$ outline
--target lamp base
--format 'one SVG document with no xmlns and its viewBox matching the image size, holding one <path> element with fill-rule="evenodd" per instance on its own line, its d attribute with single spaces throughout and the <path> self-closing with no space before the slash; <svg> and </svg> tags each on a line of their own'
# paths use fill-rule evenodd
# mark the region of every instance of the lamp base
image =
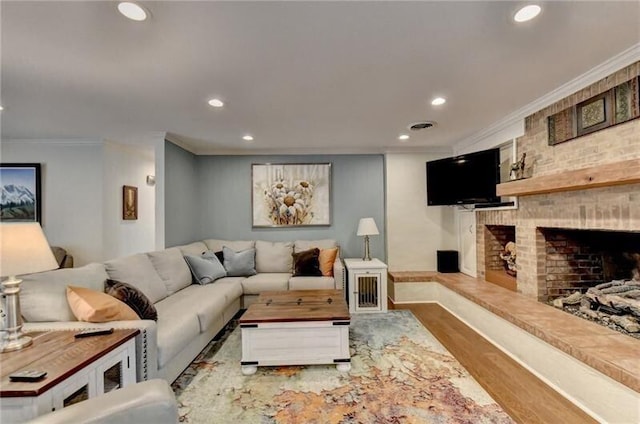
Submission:
<svg viewBox="0 0 640 424">
<path fill-rule="evenodd" d="M 369 236 L 365 234 L 364 239 L 365 248 L 363 260 L 366 261 L 371 261 L 370 251 L 369 246 Z"/>
<path fill-rule="evenodd" d="M 0 352 L 4 353 L 5 352 L 15 351 L 20 350 L 29 346 L 32 345 L 33 341 L 31 337 L 18 333 L 16 338 L 11 339 L 11 335 L 5 340 L 0 348 Z"/>
</svg>

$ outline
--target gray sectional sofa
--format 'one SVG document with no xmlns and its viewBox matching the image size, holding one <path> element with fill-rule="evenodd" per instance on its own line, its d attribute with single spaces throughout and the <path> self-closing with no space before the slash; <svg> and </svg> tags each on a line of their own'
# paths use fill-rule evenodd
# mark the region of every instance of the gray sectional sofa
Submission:
<svg viewBox="0 0 640 424">
<path fill-rule="evenodd" d="M 333 264 L 333 276 L 292 277 L 292 253 L 316 247 L 323 249 L 337 247 L 335 240 L 298 240 L 294 242 L 236 241 L 209 239 L 154 252 L 141 253 L 100 263 L 93 263 L 82 267 L 63 269 L 22 276 L 20 299 L 25 331 L 63 330 L 104 327 L 141 329 L 141 333 L 136 339 L 138 381 L 160 377 L 172 383 L 216 334 L 243 308 L 254 302 L 261 292 L 273 290 L 343 288 L 345 275 L 339 254 Z M 158 320 L 115 321 L 104 323 L 78 322 L 67 304 L 66 285 L 85 287 L 103 292 L 106 279 L 118 280 L 134 286 L 145 294 L 154 305 L 158 313 Z M 255 276 L 222 277 L 211 284 L 200 285 L 195 282 L 183 255 L 200 255 L 205 251 L 220 251 L 224 245 L 236 252 L 255 247 Z"/>
</svg>

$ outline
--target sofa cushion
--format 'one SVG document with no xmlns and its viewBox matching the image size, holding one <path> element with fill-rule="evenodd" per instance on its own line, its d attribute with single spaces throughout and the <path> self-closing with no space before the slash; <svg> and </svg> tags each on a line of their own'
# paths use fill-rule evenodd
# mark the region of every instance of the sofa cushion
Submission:
<svg viewBox="0 0 640 424">
<path fill-rule="evenodd" d="M 289 279 L 292 275 L 289 273 L 262 273 L 247 278 L 242 281 L 243 294 L 258 294 L 265 291 L 282 290 L 287 290 L 289 286 Z"/>
<path fill-rule="evenodd" d="M 146 253 L 154 267 L 166 286 L 168 294 L 172 294 L 192 284 L 191 273 L 183 257 L 181 250 L 176 247 L 159 251 Z"/>
<path fill-rule="evenodd" d="M 294 243 L 294 252 L 299 252 L 307 250 L 314 248 L 327 249 L 331 248 L 338 247 L 337 242 L 332 239 L 323 239 L 319 240 L 296 240 Z"/>
<path fill-rule="evenodd" d="M 162 368 L 196 338 L 200 332 L 199 320 L 195 311 L 190 305 L 191 299 L 179 296 L 179 292 L 162 300 L 155 305 L 158 312 L 157 335 L 158 368 Z"/>
<path fill-rule="evenodd" d="M 320 249 L 319 260 L 320 269 L 323 276 L 333 277 L 333 269 L 334 263 L 338 254 L 339 249 L 337 248 L 324 249 Z"/>
<path fill-rule="evenodd" d="M 105 283 L 105 292 L 109 295 L 123 302 L 133 309 L 140 319 L 147 319 L 157 321 L 158 317 L 156 309 L 147 297 L 138 289 L 124 282 L 112 280 L 107 280 Z"/>
<path fill-rule="evenodd" d="M 122 320 L 138 320 L 140 319 L 136 312 L 123 302 L 103 292 L 81 287 L 68 286 L 66 292 L 68 303 L 77 320 L 81 321 L 98 323 Z"/>
<path fill-rule="evenodd" d="M 195 242 L 185 245 L 177 246 L 182 253 L 184 255 L 188 254 L 197 256 L 200 255 L 208 249 L 204 242 L 199 241 Z"/>
<path fill-rule="evenodd" d="M 77 268 L 68 268 L 33 274 L 29 274 L 21 276 L 22 281 L 20 294 L 21 314 L 27 322 L 76 321 L 75 317 L 69 306 L 66 295 L 66 287 L 70 285 L 84 287 L 94 290 L 103 291 L 105 281 L 109 278 L 103 264 L 93 263 Z"/>
<path fill-rule="evenodd" d="M 145 254 L 135 254 L 129 256 L 105 262 L 105 268 L 110 278 L 114 280 L 125 282 L 141 290 L 149 299 L 153 304 L 168 296 L 168 291 L 163 281 L 155 269 L 149 257 Z"/>
<path fill-rule="evenodd" d="M 255 248 L 252 248 L 237 252 L 226 246 L 223 246 L 224 266 L 228 276 L 250 276 L 256 274 L 255 265 Z"/>
<path fill-rule="evenodd" d="M 255 241 L 256 255 L 256 271 L 259 273 L 286 273 L 291 272 L 293 263 L 292 259 L 293 247 L 293 242 L 281 242 Z"/>
<path fill-rule="evenodd" d="M 293 276 L 322 276 L 319 266 L 319 259 L 320 249 L 316 248 L 292 254 L 294 265 Z"/>
<path fill-rule="evenodd" d="M 176 294 L 178 297 L 177 301 L 183 302 L 186 307 L 195 312 L 198 318 L 200 332 L 205 332 L 218 321 L 224 321 L 223 313 L 228 305 L 241 296 L 241 288 L 240 283 L 236 281 L 235 284 L 217 284 L 211 284 L 204 286 L 194 285 L 187 288 Z"/>
<path fill-rule="evenodd" d="M 222 251 L 223 246 L 226 246 L 235 251 L 241 251 L 256 247 L 255 246 L 255 241 L 235 241 L 215 239 L 208 239 L 203 241 L 206 245 L 207 249 L 215 252 Z"/>
<path fill-rule="evenodd" d="M 315 290 L 320 289 L 335 289 L 335 281 L 333 277 L 310 277 L 300 276 L 290 278 L 289 283 L 289 290 L 302 290 L 311 289 Z"/>
<path fill-rule="evenodd" d="M 189 255 L 185 255 L 184 258 L 196 282 L 202 285 L 211 283 L 220 278 L 226 276 L 226 271 L 216 255 L 212 251 L 208 251 L 199 256 Z"/>
</svg>

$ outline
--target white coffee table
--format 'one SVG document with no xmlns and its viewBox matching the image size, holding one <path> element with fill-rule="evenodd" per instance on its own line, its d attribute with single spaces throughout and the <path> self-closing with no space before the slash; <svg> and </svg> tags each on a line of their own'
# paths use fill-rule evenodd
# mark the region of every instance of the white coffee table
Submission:
<svg viewBox="0 0 640 424">
<path fill-rule="evenodd" d="M 242 355 L 241 364 L 243 374 L 250 375 L 256 372 L 258 366 L 336 364 L 338 370 L 345 372 L 350 370 L 349 333 L 350 316 L 342 290 L 298 290 L 294 291 L 275 291 L 262 293 L 257 302 L 251 305 L 239 320 L 242 334 Z"/>
</svg>

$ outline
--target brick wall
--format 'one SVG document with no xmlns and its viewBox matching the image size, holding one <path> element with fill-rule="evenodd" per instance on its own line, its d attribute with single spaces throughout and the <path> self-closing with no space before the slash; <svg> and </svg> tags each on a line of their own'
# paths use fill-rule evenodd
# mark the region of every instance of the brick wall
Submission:
<svg viewBox="0 0 640 424">
<path fill-rule="evenodd" d="M 485 256 L 486 260 L 485 265 L 485 269 L 494 270 L 504 270 L 504 262 L 500 257 L 500 253 L 504 251 L 505 245 L 510 241 L 515 241 L 515 226 L 497 225 L 488 225 L 483 227 L 486 232 L 485 237 Z"/>
<path fill-rule="evenodd" d="M 616 230 L 640 232 L 640 183 L 609 187 L 520 197 L 518 210 L 496 211 L 477 211 L 477 255 L 479 276 L 484 277 L 486 268 L 485 231 L 479 231 L 486 225 L 515 225 L 516 231 L 518 272 L 517 281 L 519 293 L 544 300 L 547 296 L 545 256 L 545 238 L 540 228 L 562 228 Z M 525 123 L 525 135 L 516 140 L 518 156 L 526 151 L 528 164 L 525 175 L 533 177 L 561 173 L 565 170 L 571 170 L 632 159 L 640 158 L 640 118 L 553 146 L 547 144 L 547 120 L 548 116 L 607 90 L 640 74 L 640 62 L 636 62 L 600 81 L 526 118 Z"/>
</svg>

